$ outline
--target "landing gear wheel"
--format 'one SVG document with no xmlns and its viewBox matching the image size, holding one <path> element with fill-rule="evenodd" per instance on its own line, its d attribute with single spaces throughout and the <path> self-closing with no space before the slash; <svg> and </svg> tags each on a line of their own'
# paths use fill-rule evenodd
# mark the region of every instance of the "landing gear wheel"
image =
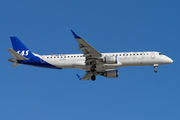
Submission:
<svg viewBox="0 0 180 120">
<path fill-rule="evenodd" d="M 96 69 L 96 66 L 94 65 L 92 66 L 90 67 L 92 68 L 90 68 L 92 72 L 96 71 L 95 67 Z"/>
<path fill-rule="evenodd" d="M 92 81 L 95 81 L 96 77 L 97 76 L 93 75 L 91 77 Z"/>
<path fill-rule="evenodd" d="M 96 65 L 94 63 L 93 67 L 96 68 Z"/>
<path fill-rule="evenodd" d="M 158 64 L 154 64 L 154 72 L 157 73 L 157 70 Z"/>
<path fill-rule="evenodd" d="M 91 72 L 94 72 L 96 70 L 93 68 L 91 68 Z"/>
</svg>

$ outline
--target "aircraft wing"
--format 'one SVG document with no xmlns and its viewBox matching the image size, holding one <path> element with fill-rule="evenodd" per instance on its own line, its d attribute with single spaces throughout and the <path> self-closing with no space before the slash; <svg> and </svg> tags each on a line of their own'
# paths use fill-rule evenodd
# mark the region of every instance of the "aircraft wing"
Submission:
<svg viewBox="0 0 180 120">
<path fill-rule="evenodd" d="M 86 71 L 86 73 L 82 79 L 77 73 L 78 78 L 81 80 L 90 80 L 92 75 L 94 74 L 96 76 L 100 74 L 101 73 L 94 73 L 90 71 Z"/>
<path fill-rule="evenodd" d="M 79 50 L 81 50 L 83 52 L 84 56 L 85 58 L 86 56 L 86 60 L 94 58 L 98 58 L 102 56 L 102 54 L 100 53 L 88 43 L 83 39 L 75 34 L 72 30 L 71 31 L 73 34 L 75 38 L 79 44 Z"/>
</svg>

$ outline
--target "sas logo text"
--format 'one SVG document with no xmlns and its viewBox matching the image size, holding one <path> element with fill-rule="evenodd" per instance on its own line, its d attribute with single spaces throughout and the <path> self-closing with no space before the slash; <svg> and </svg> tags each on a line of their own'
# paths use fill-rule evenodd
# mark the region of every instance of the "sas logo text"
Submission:
<svg viewBox="0 0 180 120">
<path fill-rule="evenodd" d="M 20 51 L 21 50 L 17 51 L 17 53 L 23 56 L 27 56 L 29 54 L 29 50 L 24 51 L 26 50 Z"/>
</svg>

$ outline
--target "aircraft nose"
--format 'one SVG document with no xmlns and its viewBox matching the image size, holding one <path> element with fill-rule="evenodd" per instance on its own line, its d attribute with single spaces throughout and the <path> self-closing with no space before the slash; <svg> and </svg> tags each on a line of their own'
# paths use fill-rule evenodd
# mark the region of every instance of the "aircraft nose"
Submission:
<svg viewBox="0 0 180 120">
<path fill-rule="evenodd" d="M 173 60 L 170 58 L 168 58 L 168 62 L 171 63 L 173 63 Z"/>
</svg>

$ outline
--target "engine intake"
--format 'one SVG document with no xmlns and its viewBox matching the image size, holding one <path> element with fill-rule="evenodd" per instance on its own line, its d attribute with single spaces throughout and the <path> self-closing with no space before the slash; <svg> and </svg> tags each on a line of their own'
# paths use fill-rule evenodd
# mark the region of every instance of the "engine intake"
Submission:
<svg viewBox="0 0 180 120">
<path fill-rule="evenodd" d="M 117 61 L 117 56 L 108 56 L 104 57 L 103 63 L 104 62 L 108 64 L 117 64 L 118 60 Z"/>
<path fill-rule="evenodd" d="M 112 71 L 107 71 L 101 74 L 101 75 L 106 77 L 109 78 L 117 78 L 119 74 L 118 71 L 119 70 L 110 70 Z"/>
</svg>

